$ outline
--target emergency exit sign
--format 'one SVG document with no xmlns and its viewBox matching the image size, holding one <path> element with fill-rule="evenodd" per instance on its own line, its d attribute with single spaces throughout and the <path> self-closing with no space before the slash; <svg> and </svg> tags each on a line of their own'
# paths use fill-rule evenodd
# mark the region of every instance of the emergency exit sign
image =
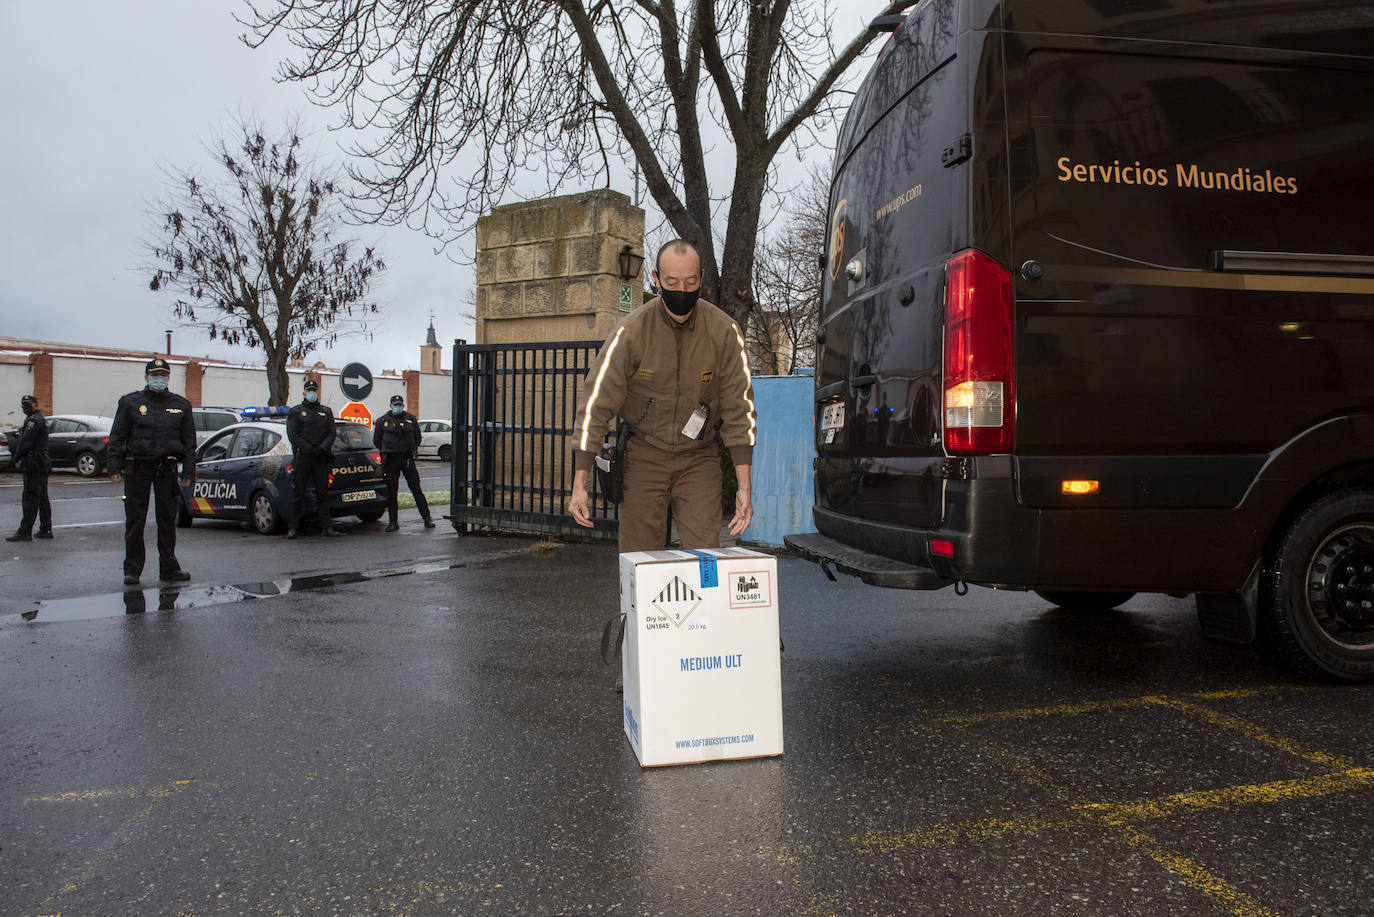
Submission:
<svg viewBox="0 0 1374 917">
<path fill-rule="evenodd" d="M 620 286 L 620 298 L 619 303 L 621 311 L 630 312 L 633 308 L 633 293 L 631 285 L 623 282 Z"/>
</svg>

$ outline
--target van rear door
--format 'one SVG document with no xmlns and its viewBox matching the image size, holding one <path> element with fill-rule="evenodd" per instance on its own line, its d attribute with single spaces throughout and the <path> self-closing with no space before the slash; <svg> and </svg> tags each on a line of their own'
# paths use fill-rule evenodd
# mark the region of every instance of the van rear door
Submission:
<svg viewBox="0 0 1374 917">
<path fill-rule="evenodd" d="M 842 132 L 830 200 L 830 241 L 823 279 L 816 394 L 818 524 L 826 511 L 864 520 L 925 527 L 938 526 L 942 518 L 941 369 L 944 271 L 948 258 L 968 240 L 968 170 L 956 168 L 967 155 L 969 111 L 966 74 L 956 51 L 958 0 L 930 0 L 920 5 L 885 47 L 855 99 Z"/>
</svg>

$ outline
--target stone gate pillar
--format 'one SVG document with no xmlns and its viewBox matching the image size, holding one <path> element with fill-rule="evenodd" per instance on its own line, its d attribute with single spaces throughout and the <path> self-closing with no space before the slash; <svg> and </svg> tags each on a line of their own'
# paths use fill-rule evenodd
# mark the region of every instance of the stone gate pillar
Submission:
<svg viewBox="0 0 1374 917">
<path fill-rule="evenodd" d="M 643 284 L 639 276 L 623 282 L 618 266 L 619 255 L 627 244 L 635 254 L 643 255 L 645 213 L 622 194 L 606 189 L 497 207 L 477 221 L 476 343 L 512 343 L 604 339 L 624 314 L 622 283 L 630 286 L 629 306 L 641 303 Z"/>
</svg>

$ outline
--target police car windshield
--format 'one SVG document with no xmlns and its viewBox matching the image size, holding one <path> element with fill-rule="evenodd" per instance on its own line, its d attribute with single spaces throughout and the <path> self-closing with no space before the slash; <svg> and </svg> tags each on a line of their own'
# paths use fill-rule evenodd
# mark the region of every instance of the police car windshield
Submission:
<svg viewBox="0 0 1374 917">
<path fill-rule="evenodd" d="M 370 432 L 365 426 L 354 424 L 337 424 L 334 448 L 336 452 L 364 450 L 371 448 L 372 444 Z"/>
</svg>

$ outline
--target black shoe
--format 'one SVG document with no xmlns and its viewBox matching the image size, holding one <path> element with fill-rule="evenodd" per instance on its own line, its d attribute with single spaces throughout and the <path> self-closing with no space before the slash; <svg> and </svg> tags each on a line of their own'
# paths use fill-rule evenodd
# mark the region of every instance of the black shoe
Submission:
<svg viewBox="0 0 1374 917">
<path fill-rule="evenodd" d="M 123 578 L 124 585 L 134 585 L 139 583 L 139 574 L 125 574 Z"/>
<path fill-rule="evenodd" d="M 288 539 L 294 539 L 298 538 L 299 532 L 293 528 L 288 530 L 285 537 Z"/>
<path fill-rule="evenodd" d="M 27 542 L 32 541 L 32 536 L 28 534 L 18 533 L 10 536 L 6 536 L 5 540 L 8 542 Z"/>
<path fill-rule="evenodd" d="M 429 518 L 424 518 L 424 527 L 428 529 L 435 527 L 435 523 Z"/>
<path fill-rule="evenodd" d="M 332 528 L 321 530 L 320 535 L 326 537 L 339 537 L 342 533 L 336 529 Z"/>
<path fill-rule="evenodd" d="M 180 569 L 164 572 L 160 574 L 160 579 L 164 580 L 187 581 L 191 579 L 191 575 L 187 572 Z"/>
<path fill-rule="evenodd" d="M 35 533 L 34 537 L 40 539 L 53 539 L 53 534 L 51 530 L 43 530 Z"/>
<path fill-rule="evenodd" d="M 399 526 L 394 522 L 388 524 L 385 529 L 385 532 L 394 532 L 399 530 Z"/>
</svg>

